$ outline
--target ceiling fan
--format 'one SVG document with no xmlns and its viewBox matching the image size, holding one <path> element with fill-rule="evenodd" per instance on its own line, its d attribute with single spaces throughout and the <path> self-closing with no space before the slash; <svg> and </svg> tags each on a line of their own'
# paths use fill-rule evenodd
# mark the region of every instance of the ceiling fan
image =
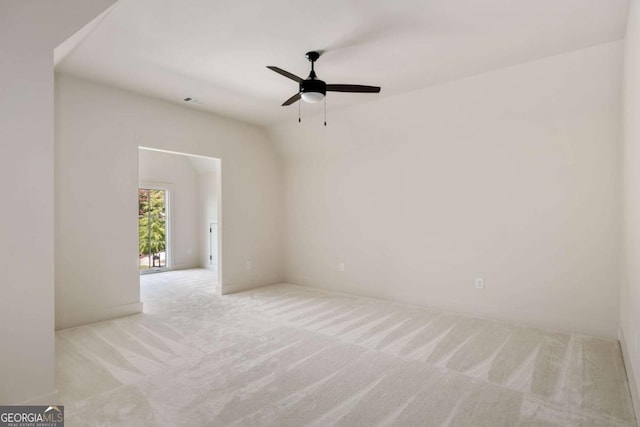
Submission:
<svg viewBox="0 0 640 427">
<path fill-rule="evenodd" d="M 320 53 L 316 51 L 306 52 L 306 57 L 311 63 L 311 71 L 309 75 L 305 80 L 276 66 L 266 66 L 271 70 L 299 83 L 299 91 L 294 95 L 285 101 L 281 106 L 287 106 L 292 104 L 301 99 L 310 103 L 316 103 L 323 100 L 327 92 L 371 93 L 379 93 L 381 88 L 376 86 L 371 86 L 347 84 L 327 84 L 325 81 L 318 79 L 314 69 L 314 63 L 320 57 Z"/>
</svg>

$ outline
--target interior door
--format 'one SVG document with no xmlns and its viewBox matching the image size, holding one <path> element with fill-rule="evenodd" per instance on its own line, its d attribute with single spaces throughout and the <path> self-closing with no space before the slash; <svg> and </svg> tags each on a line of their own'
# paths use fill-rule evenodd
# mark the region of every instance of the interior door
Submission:
<svg viewBox="0 0 640 427">
<path fill-rule="evenodd" d="M 210 248 L 209 263 L 211 267 L 217 269 L 218 263 L 218 223 L 210 223 L 209 231 L 210 235 Z"/>
</svg>

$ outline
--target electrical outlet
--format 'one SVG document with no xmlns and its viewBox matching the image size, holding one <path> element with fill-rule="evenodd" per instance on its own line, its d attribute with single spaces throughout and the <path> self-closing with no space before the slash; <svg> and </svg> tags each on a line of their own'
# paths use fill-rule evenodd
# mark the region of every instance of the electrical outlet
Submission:
<svg viewBox="0 0 640 427">
<path fill-rule="evenodd" d="M 247 270 L 251 270 L 253 267 L 252 261 L 251 260 L 247 260 L 246 263 L 246 268 Z"/>
<path fill-rule="evenodd" d="M 475 281 L 475 288 L 478 289 L 484 289 L 484 279 L 482 278 L 476 278 Z"/>
<path fill-rule="evenodd" d="M 344 272 L 345 270 L 345 264 L 342 262 L 340 262 L 338 266 L 338 270 L 341 272 Z"/>
</svg>

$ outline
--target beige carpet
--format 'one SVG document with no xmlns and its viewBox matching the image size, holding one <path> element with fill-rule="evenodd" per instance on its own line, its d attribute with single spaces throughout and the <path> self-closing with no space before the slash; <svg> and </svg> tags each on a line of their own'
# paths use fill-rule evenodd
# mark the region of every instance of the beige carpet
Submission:
<svg viewBox="0 0 640 427">
<path fill-rule="evenodd" d="M 116 426 L 308 426 L 634 426 L 634 417 L 618 342 L 528 328 L 503 322 L 476 319 L 372 299 L 346 296 L 289 285 L 279 285 L 217 298 L 212 275 L 205 270 L 189 270 L 142 276 L 142 291 L 146 313 L 57 332 L 57 383 L 69 426 L 95 425 Z"/>
</svg>

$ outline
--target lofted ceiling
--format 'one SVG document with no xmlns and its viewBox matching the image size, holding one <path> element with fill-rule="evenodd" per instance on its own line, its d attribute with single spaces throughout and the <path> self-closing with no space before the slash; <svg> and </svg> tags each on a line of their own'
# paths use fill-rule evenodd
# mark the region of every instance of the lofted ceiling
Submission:
<svg viewBox="0 0 640 427">
<path fill-rule="evenodd" d="M 259 1 L 218 0 L 121 0 L 115 5 L 56 50 L 56 70 L 257 124 L 265 125 L 286 120 L 297 120 L 298 106 L 280 107 L 281 103 L 297 91 L 297 84 L 267 69 L 266 65 L 275 65 L 305 78 L 309 72 L 309 64 L 303 54 L 311 49 L 325 52 L 315 66 L 318 77 L 330 83 L 351 83 L 383 86 L 381 95 L 328 93 L 327 109 L 367 102 L 380 96 L 388 96 L 623 38 L 629 0 L 281 0 Z M 302 104 L 303 115 L 321 111 L 322 105 Z M 194 98 L 196 102 L 184 103 L 186 97 Z"/>
</svg>

